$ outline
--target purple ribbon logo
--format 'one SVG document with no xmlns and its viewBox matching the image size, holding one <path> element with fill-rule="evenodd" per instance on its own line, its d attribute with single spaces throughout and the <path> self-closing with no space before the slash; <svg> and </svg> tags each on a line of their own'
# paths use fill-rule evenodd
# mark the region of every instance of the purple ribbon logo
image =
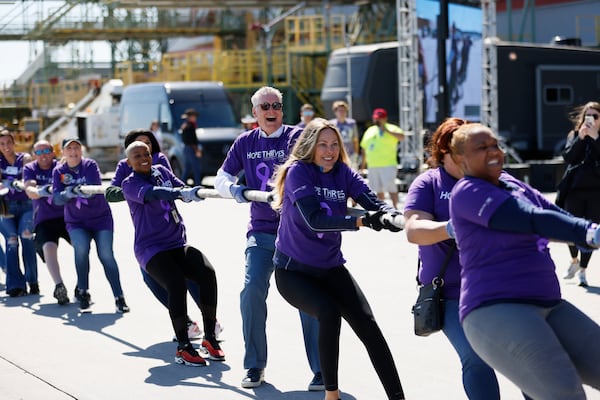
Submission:
<svg viewBox="0 0 600 400">
<path fill-rule="evenodd" d="M 266 163 L 262 162 L 256 166 L 256 168 L 255 172 L 261 183 L 260 190 L 262 191 L 266 191 L 267 189 L 268 182 L 270 177 L 270 171 L 269 167 Z"/>
<path fill-rule="evenodd" d="M 332 213 L 331 209 L 327 203 L 323 202 L 320 203 L 322 209 L 326 210 L 326 215 L 331 217 Z M 324 237 L 324 233 L 317 233 L 317 237 L 320 239 L 322 239 Z"/>
</svg>

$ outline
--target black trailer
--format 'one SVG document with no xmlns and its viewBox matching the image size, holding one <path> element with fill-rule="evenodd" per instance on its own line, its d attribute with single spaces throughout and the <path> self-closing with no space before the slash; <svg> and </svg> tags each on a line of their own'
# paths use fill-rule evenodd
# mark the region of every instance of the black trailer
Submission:
<svg viewBox="0 0 600 400">
<path fill-rule="evenodd" d="M 560 154 L 568 132 L 573 126 L 568 117 L 575 107 L 593 100 L 600 101 L 600 50 L 573 46 L 539 45 L 512 43 L 501 43 L 497 45 L 498 110 L 499 134 L 506 138 L 509 144 L 520 153 L 524 159 L 547 159 Z"/>
<path fill-rule="evenodd" d="M 565 138 L 572 125 L 568 117 L 573 108 L 588 101 L 600 99 L 600 49 L 560 45 L 546 45 L 501 42 L 497 43 L 497 62 L 498 132 L 506 141 L 525 160 L 548 159 L 560 153 Z M 387 108 L 390 121 L 398 121 L 397 41 L 371 45 L 356 46 L 331 52 L 321 96 L 327 117 L 332 117 L 331 106 L 333 101 L 346 98 L 348 91 L 347 67 L 351 68 L 351 78 L 353 116 L 361 127 L 369 123 L 372 110 L 377 107 Z M 470 104 L 469 110 L 477 110 L 481 104 Z M 469 116 L 471 121 L 478 119 Z"/>
</svg>

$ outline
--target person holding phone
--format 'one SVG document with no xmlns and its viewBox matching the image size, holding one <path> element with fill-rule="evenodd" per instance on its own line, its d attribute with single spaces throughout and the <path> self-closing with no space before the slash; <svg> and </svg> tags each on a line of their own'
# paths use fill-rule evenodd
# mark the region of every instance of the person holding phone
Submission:
<svg viewBox="0 0 600 400">
<path fill-rule="evenodd" d="M 600 141 L 598 140 L 600 127 L 600 102 L 591 101 L 576 109 L 576 113 L 573 119 L 574 129 L 569 132 L 564 150 L 562 155 L 568 168 L 576 168 L 570 186 L 567 190 L 564 208 L 573 215 L 591 220 L 597 223 L 600 222 L 600 178 Z M 588 252 L 581 252 L 580 259 L 578 246 L 570 244 L 569 249 L 572 258 L 571 263 L 563 277 L 565 279 L 572 279 L 577 273 L 579 280 L 579 286 L 588 287 L 586 272 L 592 253 Z"/>
</svg>

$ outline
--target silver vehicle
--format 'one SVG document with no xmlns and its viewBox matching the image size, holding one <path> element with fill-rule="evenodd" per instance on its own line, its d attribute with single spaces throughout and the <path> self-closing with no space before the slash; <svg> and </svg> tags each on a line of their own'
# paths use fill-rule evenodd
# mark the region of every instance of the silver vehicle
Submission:
<svg viewBox="0 0 600 400">
<path fill-rule="evenodd" d="M 185 180 L 181 175 L 184 166 L 183 149 L 180 128 L 183 122 L 182 115 L 186 109 L 193 108 L 199 113 L 196 133 L 203 152 L 201 160 L 203 177 L 214 176 L 222 163 L 231 145 L 242 129 L 235 114 L 230 97 L 220 82 L 179 82 L 145 83 L 129 85 L 124 89 L 120 105 L 120 133 L 122 138 L 132 129 L 148 129 L 153 120 L 159 120 L 162 137 L 162 152 L 167 155 L 176 175 Z"/>
</svg>

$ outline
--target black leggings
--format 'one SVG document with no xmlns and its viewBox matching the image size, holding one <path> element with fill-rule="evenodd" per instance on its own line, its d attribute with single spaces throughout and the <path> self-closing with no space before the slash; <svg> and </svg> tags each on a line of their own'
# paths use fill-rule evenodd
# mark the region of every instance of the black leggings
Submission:
<svg viewBox="0 0 600 400">
<path fill-rule="evenodd" d="M 404 399 L 403 391 L 395 364 L 385 338 L 375 320 L 370 307 L 360 288 L 344 265 L 327 270 L 305 267 L 301 272 L 278 268 L 275 271 L 276 284 L 279 292 L 290 304 L 302 311 L 318 319 L 319 323 L 319 352 L 321 368 L 326 389 L 330 391 L 338 389 L 339 338 L 342 318 L 346 320 L 366 348 L 372 363 L 383 385 L 389 399 Z"/>
<path fill-rule="evenodd" d="M 565 204 L 565 210 L 566 210 L 575 216 L 590 220 L 596 223 L 600 223 L 600 202 L 597 197 L 598 191 L 593 191 L 589 192 L 585 191 L 573 191 L 568 194 Z M 583 268 L 587 268 L 593 252 L 581 252 L 580 265 Z M 578 249 L 575 245 L 570 245 L 569 250 L 572 258 L 576 258 L 578 254 Z"/>
<path fill-rule="evenodd" d="M 200 293 L 198 305 L 202 313 L 205 337 L 209 337 L 214 334 L 216 318 L 217 294 L 217 287 L 215 271 L 211 264 L 200 251 L 190 246 L 186 246 L 176 249 L 163 251 L 158 253 L 150 259 L 146 266 L 146 272 L 168 292 L 168 309 L 177 339 L 181 343 L 189 342 L 187 334 L 187 293 L 186 278 L 198 284 Z"/>
</svg>

